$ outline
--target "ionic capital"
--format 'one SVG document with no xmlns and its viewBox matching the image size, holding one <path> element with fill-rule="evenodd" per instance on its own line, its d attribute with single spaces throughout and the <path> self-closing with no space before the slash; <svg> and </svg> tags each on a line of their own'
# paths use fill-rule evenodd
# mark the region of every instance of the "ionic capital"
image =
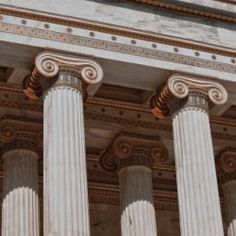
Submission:
<svg viewBox="0 0 236 236">
<path fill-rule="evenodd" d="M 59 72 L 64 72 L 76 77 L 79 79 L 82 79 L 81 82 L 87 85 L 97 83 L 101 81 L 103 77 L 103 71 L 100 65 L 95 61 L 90 59 L 82 58 L 84 57 L 73 56 L 56 52 L 45 51 L 40 53 L 36 56 L 35 63 L 35 67 L 32 72 L 31 75 L 25 78 L 24 85 L 24 90 L 27 96 L 34 98 L 39 98 L 42 94 L 42 84 L 41 79 L 46 80 L 55 78 Z M 71 86 L 78 86 L 78 82 L 73 79 L 69 81 L 61 81 L 65 86 L 67 82 Z"/>
<path fill-rule="evenodd" d="M 42 148 L 42 125 L 38 123 L 32 123 L 30 119 L 29 121 L 15 119 L 15 117 L 12 118 L 8 116 L 6 116 L 1 120 L 0 121 L 0 143 L 2 148 L 2 152 L 5 153 L 9 151 L 23 149 L 30 150 L 35 152 L 39 152 Z"/>
<path fill-rule="evenodd" d="M 225 183 L 234 180 L 236 180 L 236 149 L 227 147 L 228 148 L 223 149 L 219 155 L 217 162 L 218 176 L 220 182 L 224 184 Z"/>
<path fill-rule="evenodd" d="M 116 171 L 126 166 L 133 165 L 144 165 L 150 168 L 166 161 L 168 157 L 168 151 L 164 144 L 160 140 L 158 137 L 154 137 L 141 135 L 136 135 L 127 133 L 123 133 L 119 135 L 107 149 L 100 158 L 100 163 L 103 168 L 107 171 Z"/>
<path fill-rule="evenodd" d="M 160 119 L 165 117 L 169 115 L 170 111 L 168 104 L 171 100 L 176 99 L 183 101 L 190 95 L 197 97 L 204 98 L 209 102 L 215 105 L 220 105 L 224 104 L 227 100 L 228 96 L 227 92 L 223 86 L 220 83 L 192 76 L 179 74 L 173 74 L 168 80 L 166 85 L 160 94 L 154 96 L 151 101 L 151 108 L 154 115 Z M 196 99 L 192 99 L 191 106 L 202 106 L 202 101 Z"/>
</svg>

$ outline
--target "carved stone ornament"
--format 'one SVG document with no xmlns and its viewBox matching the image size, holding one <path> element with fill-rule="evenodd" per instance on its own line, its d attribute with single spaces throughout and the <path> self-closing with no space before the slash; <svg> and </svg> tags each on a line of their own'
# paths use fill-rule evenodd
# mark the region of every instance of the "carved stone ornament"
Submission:
<svg viewBox="0 0 236 236">
<path fill-rule="evenodd" d="M 111 172 L 116 171 L 126 166 L 133 165 L 145 165 L 151 168 L 157 165 L 166 161 L 168 157 L 168 151 L 164 144 L 160 141 L 158 137 L 139 135 L 132 134 L 126 133 L 121 133 L 107 149 L 100 158 L 100 164 L 104 170 Z"/>
<path fill-rule="evenodd" d="M 34 134 L 26 133 L 25 133 L 21 132 L 23 133 L 18 133 L 18 134 L 13 141 L 9 143 L 5 143 L 3 144 L 2 153 L 5 153 L 12 150 L 20 150 L 24 149 L 29 150 L 36 152 L 37 152 L 37 146 L 36 137 Z"/>
<path fill-rule="evenodd" d="M 42 91 L 41 80 L 46 79 L 44 80 L 55 78 L 60 71 L 66 72 L 77 77 L 77 78 L 82 80 L 85 84 L 93 84 L 97 83 L 101 81 L 103 77 L 103 71 L 100 65 L 95 61 L 90 59 L 82 58 L 84 57 L 73 56 L 56 52 L 44 51 L 36 55 L 35 63 L 35 67 L 32 72 L 31 75 L 26 77 L 23 84 L 26 95 L 32 98 L 37 98 L 42 95 Z"/>
<path fill-rule="evenodd" d="M 224 183 L 232 180 L 236 180 L 236 149 L 234 148 L 226 147 L 228 148 L 223 149 L 219 155 L 219 157 L 217 161 L 218 176 L 220 180 L 220 182 Z"/>
<path fill-rule="evenodd" d="M 18 149 L 24 149 L 31 150 L 37 152 L 41 149 L 42 149 L 41 142 L 42 144 L 42 126 L 41 122 L 29 119 L 26 120 L 25 118 L 8 116 L 6 114 L 0 121 L 0 142 L 2 149 L 3 153 L 11 150 Z"/>
<path fill-rule="evenodd" d="M 228 95 L 226 90 L 220 83 L 191 76 L 187 75 L 175 74 L 168 79 L 167 84 L 163 89 L 159 95 L 154 95 L 152 99 L 150 104 L 152 112 L 157 118 L 161 119 L 170 114 L 170 110 L 168 104 L 171 100 L 176 99 L 184 99 L 191 95 L 203 97 L 211 103 L 217 105 L 222 105 L 227 101 Z"/>
</svg>

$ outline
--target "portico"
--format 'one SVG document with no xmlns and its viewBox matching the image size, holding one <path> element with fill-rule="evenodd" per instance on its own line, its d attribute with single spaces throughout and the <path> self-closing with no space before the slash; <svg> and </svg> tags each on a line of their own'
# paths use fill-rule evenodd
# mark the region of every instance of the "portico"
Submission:
<svg viewBox="0 0 236 236">
<path fill-rule="evenodd" d="M 198 3 L 191 1 L 160 2 L 152 1 L 119 1 L 69 0 L 65 6 L 65 1 L 36 2 L 28 1 L 3 0 L 0 4 L 0 160 L 1 232 L 2 236 L 135 236 L 224 236 L 235 236 L 235 187 L 236 103 L 236 86 L 235 22 L 234 3 L 221 1 L 217 3 L 207 0 Z"/>
</svg>

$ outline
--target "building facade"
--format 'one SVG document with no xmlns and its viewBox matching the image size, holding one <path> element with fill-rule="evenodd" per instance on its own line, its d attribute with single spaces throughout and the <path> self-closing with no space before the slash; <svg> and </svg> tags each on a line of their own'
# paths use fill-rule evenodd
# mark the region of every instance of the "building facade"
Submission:
<svg viewBox="0 0 236 236">
<path fill-rule="evenodd" d="M 136 0 L 116 1 L 104 0 L 32 1 L 0 0 L 0 137 L 1 159 L 0 163 L 1 215 L 1 236 L 8 236 L 143 236 L 236 236 L 236 82 L 236 1 L 208 0 L 201 1 L 185 0 L 168 1 Z"/>
</svg>

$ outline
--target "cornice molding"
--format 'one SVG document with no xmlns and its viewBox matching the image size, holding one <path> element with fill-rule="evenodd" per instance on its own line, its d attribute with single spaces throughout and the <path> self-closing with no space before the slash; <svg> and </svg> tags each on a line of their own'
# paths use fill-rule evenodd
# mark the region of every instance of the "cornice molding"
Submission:
<svg viewBox="0 0 236 236">
<path fill-rule="evenodd" d="M 236 5 L 236 1 L 234 0 L 221 0 L 222 2 L 229 3 L 235 5 Z"/>
<path fill-rule="evenodd" d="M 84 29 L 106 33 L 124 36 L 136 39 L 161 43 L 169 45 L 187 48 L 195 50 L 198 50 L 211 53 L 223 55 L 225 56 L 236 57 L 236 51 L 228 49 L 215 46 L 211 46 L 199 43 L 190 42 L 190 41 L 182 39 L 175 39 L 171 37 L 165 36 L 161 36 L 154 33 L 139 31 L 134 29 L 130 29 L 123 27 L 88 21 L 83 20 L 79 19 L 66 17 L 62 17 L 48 13 L 36 13 L 35 11 L 31 11 L 23 9 L 11 7 L 7 7 L 0 4 L 0 14 L 8 15 L 10 16 L 21 17 L 25 19 L 29 19 L 62 25 L 74 27 Z M 236 24 L 236 18 L 232 17 L 231 21 Z M 158 1 L 152 1 L 158 4 L 163 4 Z M 179 9 L 179 6 L 176 8 Z"/>
<path fill-rule="evenodd" d="M 123 0 L 123 2 L 133 3 L 137 3 L 137 4 L 150 6 L 166 10 L 173 11 L 194 16 L 202 17 L 210 19 L 213 19 L 230 23 L 235 24 L 236 24 L 236 18 L 232 16 L 226 14 L 222 14 L 204 9 L 197 9 L 189 6 L 185 6 L 178 4 L 168 2 L 153 0 Z M 16 8 L 8 6 L 7 7 L 1 4 L 0 3 L 1 8 L 4 8 L 0 12 L 4 12 L 4 14 L 17 14 L 18 16 L 26 13 L 30 14 L 30 13 L 35 11 L 32 10 L 27 10 L 23 9 L 22 8 L 23 12 L 19 9 L 21 8 Z M 43 11 L 44 15 L 42 14 L 44 17 L 48 17 L 49 20 L 50 18 L 50 13 L 44 12 Z M 225 0 L 228 2 L 234 2 L 231 0 Z"/>
<path fill-rule="evenodd" d="M 0 23 L 0 31 L 4 32 L 9 33 L 42 39 L 49 40 L 71 44 L 99 49 L 132 55 L 147 58 L 187 65 L 206 69 L 234 74 L 236 73 L 236 66 L 234 63 L 230 63 L 230 58 L 228 58 L 228 63 L 213 60 L 209 59 L 180 54 L 177 53 L 143 47 L 136 46 L 117 42 L 104 40 L 77 35 L 73 35 L 66 33 L 57 32 L 53 31 L 30 27 L 22 25 L 17 25 L 1 22 Z M 236 57 L 236 52 L 234 56 Z"/>
<path fill-rule="evenodd" d="M 201 9 L 202 10 L 198 9 L 188 6 L 185 6 L 177 4 L 164 2 L 165 1 L 149 0 L 124 0 L 127 2 L 131 2 L 144 5 L 160 8 L 160 9 L 164 9 L 177 12 L 179 13 L 188 14 L 193 16 L 202 17 L 206 18 L 211 19 L 222 21 L 234 24 L 236 24 L 236 18 L 232 16 L 224 14 L 217 13 L 212 11 Z"/>
</svg>

